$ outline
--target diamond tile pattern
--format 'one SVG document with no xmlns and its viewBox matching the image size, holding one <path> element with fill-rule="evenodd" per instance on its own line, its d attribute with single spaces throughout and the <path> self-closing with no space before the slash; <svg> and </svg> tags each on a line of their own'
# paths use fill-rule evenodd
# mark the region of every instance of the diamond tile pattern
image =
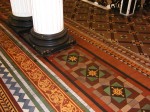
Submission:
<svg viewBox="0 0 150 112">
<path fill-rule="evenodd" d="M 134 16 L 126 17 L 119 14 L 119 12 L 107 11 L 83 2 L 79 0 L 75 0 L 69 1 L 71 0 L 65 0 L 64 3 L 64 16 L 71 19 L 89 29 L 90 29 L 96 33 L 100 34 L 101 35 L 105 38 L 122 46 L 148 59 L 150 58 L 150 47 L 148 46 L 150 43 L 150 12 L 143 10 L 140 11 L 135 13 Z"/>
<path fill-rule="evenodd" d="M 116 73 L 106 67 L 107 66 L 102 65 L 98 59 L 93 57 L 93 59 L 89 58 L 89 55 L 91 54 L 88 54 L 82 50 L 80 50 L 75 47 L 73 48 L 75 49 L 65 50 L 67 51 L 62 51 L 61 54 L 57 54 L 55 57 L 55 61 L 62 64 L 63 69 L 67 69 L 69 67 L 70 69 L 69 68 L 70 73 L 67 75 L 71 76 L 70 75 L 74 77 L 73 79 L 73 81 L 75 77 L 77 81 L 78 79 L 82 85 L 83 86 L 87 89 L 91 89 L 90 94 L 94 94 L 96 98 L 97 96 L 101 102 L 102 101 L 115 111 L 123 110 L 132 112 L 132 109 L 137 109 L 137 107 L 133 108 L 131 108 L 137 105 L 140 105 L 141 101 L 145 99 L 147 100 L 147 105 L 149 105 L 150 104 L 150 100 L 146 98 L 143 94 L 143 91 L 138 88 L 130 83 L 126 78 L 127 77 L 118 76 L 120 75 Z M 82 56 L 82 60 L 84 60 L 84 61 L 76 60 L 77 65 L 72 66 L 71 63 L 69 66 L 68 62 L 67 58 L 59 58 L 62 57 L 66 57 L 71 54 L 72 57 L 78 57 Z M 142 107 L 138 107 L 138 110 L 142 109 Z M 67 67 L 67 68 L 65 67 L 66 65 Z M 78 66 L 81 65 L 83 66 Z"/>
</svg>

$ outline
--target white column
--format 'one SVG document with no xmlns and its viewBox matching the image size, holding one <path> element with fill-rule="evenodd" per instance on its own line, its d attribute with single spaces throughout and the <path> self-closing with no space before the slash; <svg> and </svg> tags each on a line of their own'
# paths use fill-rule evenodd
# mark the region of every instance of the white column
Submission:
<svg viewBox="0 0 150 112">
<path fill-rule="evenodd" d="M 63 11 L 63 0 L 31 0 L 32 10 L 33 25 L 33 29 L 36 33 L 49 35 L 54 34 L 61 32 L 64 28 Z"/>
<path fill-rule="evenodd" d="M 10 0 L 12 12 L 13 15 L 19 17 L 31 17 L 32 16 L 31 9 L 31 0 Z"/>
</svg>

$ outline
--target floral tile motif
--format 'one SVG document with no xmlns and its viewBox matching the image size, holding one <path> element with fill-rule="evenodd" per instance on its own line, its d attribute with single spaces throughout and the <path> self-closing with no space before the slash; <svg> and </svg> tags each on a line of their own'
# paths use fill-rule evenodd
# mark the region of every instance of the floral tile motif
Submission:
<svg viewBox="0 0 150 112">
<path fill-rule="evenodd" d="M 77 63 L 79 58 L 78 55 L 68 55 L 67 60 L 67 62 L 71 62 L 69 63 L 74 62 L 74 64 Z"/>
<path fill-rule="evenodd" d="M 68 68 L 72 68 L 79 65 L 77 64 L 79 63 L 85 63 L 87 60 L 87 58 L 83 56 L 81 56 L 79 52 L 72 50 L 74 51 L 70 51 L 69 53 L 62 55 L 58 56 L 57 59 L 66 63 L 66 66 L 70 67 Z"/>
<path fill-rule="evenodd" d="M 62 64 L 62 65 L 65 69 L 66 67 L 67 66 L 69 70 L 72 75 L 73 76 L 78 79 L 82 79 L 80 80 L 87 83 L 85 85 L 84 83 L 85 87 L 88 82 L 89 85 L 93 86 L 99 83 L 101 79 L 105 79 L 110 77 L 112 73 L 110 72 L 112 71 L 108 71 L 106 67 L 100 64 L 94 57 L 92 58 L 86 54 L 75 47 L 74 50 L 70 50 L 62 52 L 62 53 L 57 55 L 55 58 L 56 61 Z"/>
<path fill-rule="evenodd" d="M 59 63 L 63 63 L 62 65 L 62 69 L 64 68 L 65 70 L 65 66 L 69 66 L 69 72 L 68 76 L 72 76 L 82 84 L 87 90 L 90 89 L 90 94 L 93 94 L 98 97 L 100 101 L 99 103 L 103 102 L 108 106 L 114 110 L 112 111 L 128 111 L 132 112 L 134 110 L 142 111 L 143 109 L 146 110 L 149 105 L 149 101 L 147 98 L 147 103 L 141 103 L 141 101 L 145 98 L 146 98 L 142 93 L 144 92 L 126 80 L 126 77 L 123 77 L 119 75 L 114 71 L 103 65 L 99 60 L 94 57 L 92 57 L 88 56 L 91 54 L 85 54 L 87 53 L 82 50 L 84 49 L 77 49 L 77 45 L 74 49 L 61 52 L 61 54 L 56 55 L 55 60 Z M 147 105 L 142 105 L 142 104 L 146 104 Z M 75 63 L 73 64 L 70 63 Z"/>
<path fill-rule="evenodd" d="M 87 67 L 84 68 L 80 68 L 75 71 L 76 74 L 82 77 L 83 76 L 85 76 L 86 83 L 87 82 L 91 85 L 93 86 L 98 83 L 99 83 L 99 79 L 102 78 L 108 78 L 110 75 L 107 71 L 99 69 L 101 68 L 101 67 L 94 63 L 91 63 L 85 66 Z"/>
<path fill-rule="evenodd" d="M 101 93 L 103 96 L 101 98 L 103 101 L 109 105 L 113 104 L 114 105 L 115 105 L 118 110 L 125 108 L 125 106 L 129 105 L 129 110 L 133 107 L 131 106 L 141 105 L 143 106 L 136 108 L 135 106 L 134 110 L 136 109 L 139 110 L 140 110 L 145 106 L 141 104 L 145 104 L 146 103 L 142 103 L 140 104 L 141 101 L 137 99 L 139 99 L 143 100 L 144 98 L 145 97 L 141 94 L 142 92 L 141 90 L 137 91 L 136 89 L 137 88 L 132 85 L 130 85 L 128 81 L 126 81 L 122 82 L 122 81 L 116 78 L 112 80 L 104 85 L 103 85 L 97 89 L 99 93 Z M 109 101 L 105 101 L 104 97 L 109 97 Z M 147 104 L 149 104 L 150 102 L 149 100 L 147 100 Z M 132 110 L 131 112 L 133 112 Z"/>
<path fill-rule="evenodd" d="M 116 102 L 120 103 L 130 96 L 132 94 L 128 89 L 123 87 L 122 85 L 117 82 L 116 82 L 111 85 L 105 88 L 104 90 L 107 94 L 111 96 L 113 100 L 118 101 Z"/>
<path fill-rule="evenodd" d="M 40 68 L 37 63 L 34 62 L 30 56 L 31 55 L 26 55 L 26 53 L 22 50 L 24 49 L 20 49 L 20 43 L 18 46 L 14 43 L 17 41 L 12 41 L 10 37 L 7 35 L 13 34 L 7 32 L 5 35 L 5 33 L 2 28 L 0 31 L 1 40 L 0 41 L 0 47 L 6 52 L 9 57 L 24 74 L 24 75 L 27 79 L 27 80 L 31 82 L 36 90 L 40 92 L 38 93 L 43 96 L 41 97 L 44 97 L 46 102 L 47 102 L 52 106 L 55 111 L 74 111 L 79 112 L 83 111 L 73 99 L 68 96 L 61 87 L 59 87 L 58 83 L 55 82 L 54 79 L 50 78 L 51 73 L 49 71 L 49 75 L 45 72 L 44 71 L 42 67 Z"/>
</svg>

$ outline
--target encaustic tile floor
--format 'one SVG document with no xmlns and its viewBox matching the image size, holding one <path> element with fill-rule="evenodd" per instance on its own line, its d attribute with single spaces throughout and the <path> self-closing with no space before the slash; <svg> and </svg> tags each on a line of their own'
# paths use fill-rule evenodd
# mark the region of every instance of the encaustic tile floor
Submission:
<svg viewBox="0 0 150 112">
<path fill-rule="evenodd" d="M 23 35 L 27 35 L 25 31 L 21 36 L 13 32 L 13 30 L 6 25 L 8 16 L 10 13 L 9 5 L 4 2 L 1 2 L 2 6 L 1 15 L 0 35 L 1 59 L 0 65 L 1 87 L 1 108 L 1 112 L 12 109 L 15 111 L 45 112 L 52 111 L 64 111 L 68 112 L 75 111 L 93 111 L 98 112 L 103 111 L 114 112 L 112 111 L 133 112 L 146 112 L 150 111 L 150 88 L 149 77 L 150 73 L 149 66 L 149 61 L 146 56 L 144 58 L 134 53 L 122 46 L 104 38 L 108 32 L 103 35 L 97 34 L 95 30 L 89 29 L 87 25 L 91 25 L 86 23 L 85 21 L 78 21 L 82 14 L 85 20 L 85 13 L 74 13 L 75 14 L 79 14 L 79 16 L 68 15 L 68 7 L 75 3 L 74 11 L 80 11 L 77 9 L 84 7 L 82 11 L 86 11 L 88 7 L 95 12 L 90 17 L 96 16 L 99 17 L 98 15 L 93 15 L 97 12 L 106 12 L 89 5 L 79 0 L 75 2 L 74 0 L 72 1 L 64 0 L 65 14 L 65 26 L 68 30 L 69 34 L 74 37 L 78 44 L 75 45 L 46 57 L 42 57 L 31 47 L 28 44 L 24 39 Z M 118 26 L 112 21 L 110 22 L 110 16 L 109 18 L 109 24 L 113 23 L 113 28 Z M 114 19 L 119 22 L 126 21 L 123 19 Z M 102 29 L 98 32 L 104 32 L 109 27 Z M 128 24 L 124 26 L 127 31 Z M 9 104 L 4 102 L 6 98 Z M 114 35 L 119 35 L 119 30 L 116 34 Z M 150 33 L 144 33 L 148 36 Z M 2 12 L 6 9 L 6 13 Z M 111 13 L 111 21 L 113 17 Z M 145 24 L 138 24 L 142 26 Z M 92 27 L 95 27 L 92 23 Z M 144 15 L 148 18 L 149 16 Z M 114 36 L 113 30 L 112 32 Z"/>
</svg>

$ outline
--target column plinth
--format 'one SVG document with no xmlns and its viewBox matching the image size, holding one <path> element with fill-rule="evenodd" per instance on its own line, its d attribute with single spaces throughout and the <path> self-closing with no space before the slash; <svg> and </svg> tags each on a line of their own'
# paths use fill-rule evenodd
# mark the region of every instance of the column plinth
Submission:
<svg viewBox="0 0 150 112">
<path fill-rule="evenodd" d="M 64 28 L 63 8 L 63 0 L 45 0 L 44 2 L 40 0 L 31 0 L 32 8 L 33 27 L 30 32 L 30 36 L 27 37 L 29 42 L 39 54 L 44 55 L 42 56 L 50 55 L 55 52 L 62 50 L 71 45 L 75 44 L 75 40 L 70 36 L 68 35 L 67 30 L 68 29 Z"/>
<path fill-rule="evenodd" d="M 68 29 L 65 29 L 61 32 L 51 35 L 46 35 L 37 33 L 32 29 L 31 28 L 31 32 L 25 35 L 24 37 L 29 44 L 42 56 L 47 56 L 52 55 L 52 54 L 65 49 L 75 44 L 76 44 L 76 42 L 72 36 L 68 35 L 67 30 Z"/>
<path fill-rule="evenodd" d="M 31 33 L 32 37 L 30 39 L 31 42 L 36 45 L 44 47 L 51 47 L 60 45 L 68 41 L 69 37 L 67 35 L 67 31 L 65 28 L 64 30 L 60 32 L 55 34 L 47 35 L 36 33 L 32 28 Z"/>
<path fill-rule="evenodd" d="M 33 24 L 32 19 L 32 17 L 19 17 L 12 15 L 10 15 L 9 20 L 10 24 L 15 27 L 26 28 L 32 28 Z"/>
<path fill-rule="evenodd" d="M 33 26 L 32 18 L 31 7 L 31 1 L 29 0 L 10 0 L 11 7 L 12 11 L 12 15 L 10 15 L 9 19 L 9 23 L 13 29 L 17 32 L 19 32 L 23 30 L 27 30 L 28 28 L 28 30 L 32 28 Z"/>
<path fill-rule="evenodd" d="M 31 28 L 31 32 L 24 37 L 30 45 L 32 45 L 33 48 L 42 56 L 47 56 L 51 55 L 56 52 L 63 50 L 75 44 L 76 44 L 76 42 L 72 36 L 68 35 L 67 30 L 68 29 L 65 29 L 62 31 L 58 33 L 51 35 L 46 35 L 37 33 L 32 29 Z"/>
</svg>

